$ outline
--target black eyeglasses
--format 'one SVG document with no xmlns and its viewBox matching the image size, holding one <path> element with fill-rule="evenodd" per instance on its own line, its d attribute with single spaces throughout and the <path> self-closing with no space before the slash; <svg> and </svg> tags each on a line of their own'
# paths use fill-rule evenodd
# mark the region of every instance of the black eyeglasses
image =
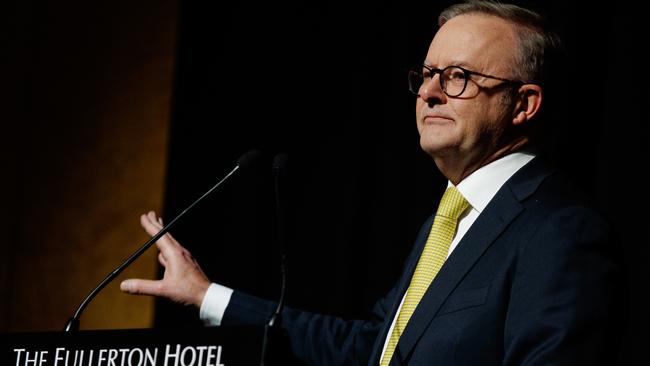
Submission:
<svg viewBox="0 0 650 366">
<path fill-rule="evenodd" d="M 472 74 L 513 84 L 528 84 L 525 82 L 506 79 L 484 74 L 477 72 L 468 70 L 458 66 L 448 66 L 442 69 L 432 68 L 422 64 L 422 69 L 411 69 L 408 74 L 409 89 L 414 95 L 419 95 L 419 90 L 426 78 L 432 79 L 436 74 L 440 75 L 439 79 L 440 87 L 445 94 L 450 97 L 458 97 L 464 92 L 467 87 L 468 81 Z"/>
</svg>

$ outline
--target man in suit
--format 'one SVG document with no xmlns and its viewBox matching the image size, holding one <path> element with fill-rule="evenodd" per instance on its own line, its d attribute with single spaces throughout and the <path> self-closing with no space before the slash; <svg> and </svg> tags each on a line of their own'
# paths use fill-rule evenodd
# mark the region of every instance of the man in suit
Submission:
<svg viewBox="0 0 650 366">
<path fill-rule="evenodd" d="M 451 6 L 440 15 L 438 29 L 422 65 L 409 73 L 410 89 L 417 95 L 416 114 L 421 146 L 450 182 L 436 214 L 424 223 L 400 280 L 386 296 L 377 302 L 370 320 L 345 321 L 335 317 L 286 308 L 282 313 L 283 325 L 295 355 L 313 365 L 589 365 L 611 362 L 613 320 L 618 268 L 611 258 L 612 240 L 608 227 L 564 177 L 547 166 L 545 160 L 535 152 L 538 118 L 544 99 L 548 54 L 559 45 L 556 37 L 545 29 L 539 15 L 517 6 L 481 1 Z M 159 240 L 160 262 L 166 269 L 162 281 L 126 280 L 121 284 L 124 292 L 161 296 L 200 308 L 201 317 L 208 324 L 265 325 L 277 305 L 273 303 L 210 282 L 187 250 L 168 235 Z M 162 221 L 152 212 L 141 217 L 142 226 L 152 235 L 162 228 Z"/>
</svg>

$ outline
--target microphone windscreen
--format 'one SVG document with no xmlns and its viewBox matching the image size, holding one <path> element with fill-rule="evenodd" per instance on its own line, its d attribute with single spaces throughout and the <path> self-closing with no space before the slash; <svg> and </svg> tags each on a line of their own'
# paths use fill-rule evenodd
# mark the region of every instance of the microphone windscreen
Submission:
<svg viewBox="0 0 650 366">
<path fill-rule="evenodd" d="M 242 169 L 246 169 L 252 165 L 255 161 L 261 157 L 262 153 L 258 150 L 250 150 L 239 158 L 237 162 L 239 168 Z"/>
<path fill-rule="evenodd" d="M 285 171 L 287 167 L 288 161 L 288 157 L 286 153 L 280 153 L 275 156 L 273 162 L 272 169 L 275 174 L 277 174 L 282 171 Z"/>
</svg>

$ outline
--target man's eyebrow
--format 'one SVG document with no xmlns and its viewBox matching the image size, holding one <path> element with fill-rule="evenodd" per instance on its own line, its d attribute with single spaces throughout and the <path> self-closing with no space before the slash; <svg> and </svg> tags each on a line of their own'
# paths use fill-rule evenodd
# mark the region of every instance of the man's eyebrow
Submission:
<svg viewBox="0 0 650 366">
<path fill-rule="evenodd" d="M 472 69 L 473 71 L 474 67 L 473 66 L 465 61 L 454 61 L 449 65 L 457 66 L 465 68 Z"/>
<path fill-rule="evenodd" d="M 432 64 L 425 61 L 423 65 L 430 68 L 437 68 L 444 69 L 445 67 L 452 66 L 457 66 L 473 70 L 474 68 L 473 66 L 465 61 L 457 60 L 458 61 L 453 61 L 448 64 L 437 67 L 433 66 Z"/>
</svg>

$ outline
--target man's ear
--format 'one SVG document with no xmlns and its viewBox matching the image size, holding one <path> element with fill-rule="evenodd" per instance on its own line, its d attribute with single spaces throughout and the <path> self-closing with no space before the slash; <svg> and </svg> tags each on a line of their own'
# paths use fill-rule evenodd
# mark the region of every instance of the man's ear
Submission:
<svg viewBox="0 0 650 366">
<path fill-rule="evenodd" d="M 513 125 L 521 125 L 527 121 L 533 119 L 536 114 L 538 114 L 542 104 L 543 96 L 542 88 L 538 85 L 534 84 L 524 84 L 519 89 L 517 95 L 517 101 L 513 115 Z"/>
</svg>

